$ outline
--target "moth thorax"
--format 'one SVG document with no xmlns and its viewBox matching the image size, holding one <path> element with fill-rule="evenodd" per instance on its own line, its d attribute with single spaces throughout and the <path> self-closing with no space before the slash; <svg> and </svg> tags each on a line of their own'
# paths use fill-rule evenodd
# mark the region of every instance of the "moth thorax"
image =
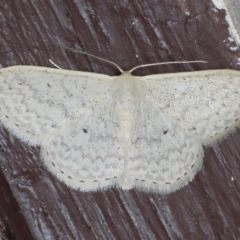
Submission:
<svg viewBox="0 0 240 240">
<path fill-rule="evenodd" d="M 122 129 L 126 138 L 130 138 L 129 137 L 135 121 L 136 111 L 136 107 L 138 104 L 134 93 L 130 91 L 124 91 L 126 92 L 122 92 L 121 101 L 118 102 L 117 106 L 120 122 Z"/>
</svg>

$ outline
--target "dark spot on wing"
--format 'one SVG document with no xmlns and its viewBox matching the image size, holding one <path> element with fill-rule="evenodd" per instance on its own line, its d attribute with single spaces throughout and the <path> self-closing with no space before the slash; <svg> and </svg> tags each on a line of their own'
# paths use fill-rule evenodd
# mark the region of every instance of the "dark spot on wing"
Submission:
<svg viewBox="0 0 240 240">
<path fill-rule="evenodd" d="M 82 129 L 84 133 L 88 133 L 87 129 Z"/>
</svg>

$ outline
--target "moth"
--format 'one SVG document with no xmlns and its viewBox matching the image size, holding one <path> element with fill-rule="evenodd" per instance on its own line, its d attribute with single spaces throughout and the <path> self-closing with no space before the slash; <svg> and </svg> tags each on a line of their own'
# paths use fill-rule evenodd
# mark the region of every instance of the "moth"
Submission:
<svg viewBox="0 0 240 240">
<path fill-rule="evenodd" d="M 213 70 L 164 74 L 149 75 L 141 77 L 134 76 L 130 73 L 135 69 L 125 72 L 118 67 L 122 73 L 120 76 L 110 76 L 101 74 L 33 66 L 15 66 L 0 69 L 0 121 L 6 128 L 24 142 L 32 146 L 41 146 L 41 159 L 48 170 L 61 181 L 71 188 L 86 191 L 102 190 L 114 186 L 120 187 L 125 190 L 135 188 L 141 190 L 162 193 L 170 193 L 186 185 L 202 167 L 203 157 L 203 145 L 209 145 L 219 140 L 238 126 L 240 117 L 240 72 L 232 70 Z"/>
</svg>

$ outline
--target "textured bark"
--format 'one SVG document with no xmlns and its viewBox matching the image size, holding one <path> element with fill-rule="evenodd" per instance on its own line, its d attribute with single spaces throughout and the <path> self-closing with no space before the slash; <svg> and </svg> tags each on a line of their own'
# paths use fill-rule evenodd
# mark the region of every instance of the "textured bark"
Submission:
<svg viewBox="0 0 240 240">
<path fill-rule="evenodd" d="M 46 170 L 39 157 L 39 148 L 28 146 L 16 138 L 0 124 L 0 211 L 8 229 L 9 239 L 156 239 L 238 239 L 240 235 L 240 197 L 239 192 L 240 144 L 240 134 L 239 130 L 205 150 L 204 166 L 191 183 L 176 192 L 164 196 L 157 194 L 141 192 L 136 190 L 126 191 L 111 189 L 104 191 L 85 193 L 69 189 Z M 15 65 L 27 65 L 50 66 L 49 58 L 63 68 L 116 75 L 118 70 L 107 64 L 85 56 L 67 51 L 56 43 L 60 41 L 63 45 L 82 50 L 113 61 L 127 71 L 137 65 L 146 63 L 183 60 L 206 60 L 209 64 L 192 64 L 170 65 L 140 69 L 135 72 L 136 75 L 159 73 L 193 71 L 208 69 L 240 69 L 238 64 L 239 50 L 230 50 L 237 45 L 229 39 L 227 24 L 224 19 L 226 12 L 217 10 L 209 0 L 170 0 L 96 1 L 73 0 L 63 1 L 19 1 L 0 1 L 0 62 L 3 67 Z"/>
</svg>

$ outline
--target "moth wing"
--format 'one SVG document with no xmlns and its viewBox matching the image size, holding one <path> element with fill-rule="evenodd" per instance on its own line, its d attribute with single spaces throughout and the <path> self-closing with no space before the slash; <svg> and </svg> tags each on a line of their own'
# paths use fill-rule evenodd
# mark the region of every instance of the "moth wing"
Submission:
<svg viewBox="0 0 240 240">
<path fill-rule="evenodd" d="M 43 139 L 46 135 L 50 135 L 63 125 L 69 119 L 78 118 L 81 122 L 87 117 L 89 113 L 99 101 L 105 99 L 111 84 L 112 78 L 109 76 L 98 74 L 74 71 L 54 69 L 41 67 L 21 66 L 4 68 L 0 70 L 0 121 L 11 131 L 21 139 L 33 144 L 40 144 Z"/>
<path fill-rule="evenodd" d="M 181 73 L 157 75 L 152 75 L 143 77 L 139 80 L 145 85 L 146 90 L 146 94 L 155 104 L 159 108 L 161 112 L 173 118 L 187 131 L 201 137 L 204 144 L 209 144 L 221 138 L 230 131 L 234 130 L 237 125 L 239 125 L 240 115 L 240 72 L 232 70 L 210 70 L 208 71 L 202 71 L 185 73 Z"/>
<path fill-rule="evenodd" d="M 202 145 L 199 138 L 190 134 L 181 127 L 175 119 L 161 112 L 157 106 L 149 99 L 145 98 L 140 104 L 140 108 L 137 112 L 135 123 L 132 134 L 131 143 L 128 150 L 129 154 L 126 177 L 123 187 L 126 189 L 134 187 L 147 191 L 153 191 L 161 193 L 168 193 L 178 189 L 186 184 L 193 179 L 197 171 L 201 168 L 203 156 Z"/>
<path fill-rule="evenodd" d="M 82 191 L 89 191 L 107 188 L 114 185 L 118 185 L 120 177 L 121 178 L 124 166 L 124 142 L 114 101 L 112 99 L 108 99 L 101 102 L 92 110 L 84 121 L 72 120 L 49 138 L 47 138 L 43 141 L 42 148 L 42 158 L 48 170 L 49 170 L 59 179 L 72 188 L 81 190 Z"/>
</svg>

